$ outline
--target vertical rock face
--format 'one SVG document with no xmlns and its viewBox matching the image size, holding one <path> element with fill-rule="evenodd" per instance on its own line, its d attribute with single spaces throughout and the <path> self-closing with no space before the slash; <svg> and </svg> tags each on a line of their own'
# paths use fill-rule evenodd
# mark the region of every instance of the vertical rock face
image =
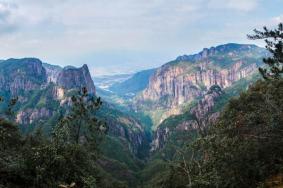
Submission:
<svg viewBox="0 0 283 188">
<path fill-rule="evenodd" d="M 213 108 L 215 105 L 217 99 L 221 97 L 224 93 L 218 85 L 213 85 L 202 99 L 198 101 L 197 105 L 191 109 L 190 108 L 190 113 L 194 115 L 195 119 L 200 123 L 200 126 L 205 126 L 209 123 L 213 123 L 215 121 L 219 114 L 218 112 L 212 113 L 211 113 Z"/>
<path fill-rule="evenodd" d="M 33 58 L 25 58 L 21 59 L 10 59 L 0 62 L 0 90 L 2 91 L 2 95 L 8 96 L 18 96 L 19 100 L 18 103 L 24 107 L 19 110 L 17 114 L 17 122 L 21 124 L 31 124 L 37 121 L 50 118 L 56 109 L 55 105 L 65 98 L 65 94 L 71 89 L 81 89 L 82 87 L 86 87 L 90 93 L 95 94 L 95 87 L 91 78 L 87 65 L 80 68 L 67 68 L 63 69 L 60 67 L 42 63 L 39 59 Z"/>
<path fill-rule="evenodd" d="M 47 75 L 47 79 L 49 83 L 56 83 L 57 81 L 57 77 L 58 79 L 59 74 L 62 70 L 63 69 L 59 66 L 52 65 L 45 63 L 43 65 L 46 70 Z"/>
<path fill-rule="evenodd" d="M 170 132 L 169 128 L 165 127 L 167 128 L 158 128 L 155 133 L 154 136 L 154 137 L 151 144 L 151 152 L 153 152 L 159 149 L 162 149 L 164 146 L 166 142 L 168 137 L 170 136 Z"/>
<path fill-rule="evenodd" d="M 67 90 L 72 89 L 79 89 L 86 86 L 89 92 L 95 94 L 95 87 L 91 78 L 87 65 L 83 65 L 83 67 L 79 68 L 65 68 L 63 69 L 58 66 L 55 66 L 47 64 L 43 64 L 39 59 L 33 58 L 25 58 L 21 59 L 11 59 L 5 60 L 0 63 L 0 90 L 11 93 L 13 95 L 17 95 L 22 94 L 28 91 L 38 90 L 42 90 L 51 82 L 58 86 Z M 62 93 L 62 91 L 59 92 Z"/>
<path fill-rule="evenodd" d="M 19 109 L 16 113 L 16 121 L 24 127 L 26 128 L 31 125 L 43 124 L 49 121 L 56 124 L 52 119 L 58 115 L 58 110 L 60 106 L 63 108 L 69 105 L 63 105 L 70 101 L 69 93 L 73 90 L 80 90 L 83 86 L 87 88 L 89 93 L 95 94 L 95 87 L 93 82 L 87 65 L 84 65 L 80 68 L 68 67 L 64 68 L 43 63 L 39 59 L 31 58 L 25 58 L 23 59 L 11 59 L 0 62 L 0 88 L 5 96 L 13 95 L 19 97 Z M 106 114 L 100 114 L 100 118 L 105 119 L 109 127 L 109 135 L 115 137 L 121 138 L 123 141 L 134 155 L 140 156 L 144 146 L 149 144 L 146 139 L 146 136 L 144 130 L 138 121 L 120 112 L 114 108 L 109 108 L 107 104 L 103 107 Z"/>
<path fill-rule="evenodd" d="M 86 87 L 87 88 L 89 93 L 91 93 L 95 94 L 95 87 L 88 69 L 87 65 L 84 65 L 80 68 L 73 68 L 71 67 L 65 68 L 58 74 L 57 83 L 58 86 L 63 88 L 69 90 L 69 89 Z"/>
<path fill-rule="evenodd" d="M 109 128 L 109 130 L 108 134 L 113 136 L 122 138 L 126 140 L 130 143 L 129 147 L 133 154 L 138 155 L 144 155 L 144 153 L 140 153 L 143 147 L 147 147 L 147 145 L 149 145 L 148 141 L 147 141 L 145 133 L 141 125 L 136 120 L 129 117 L 126 117 L 122 115 L 121 116 L 115 119 L 108 118 L 106 121 Z"/>
<path fill-rule="evenodd" d="M 158 127 L 154 135 L 153 140 L 151 146 L 151 152 L 161 149 L 164 147 L 168 139 L 173 132 L 184 131 L 201 130 L 210 123 L 214 123 L 219 116 L 219 112 L 213 112 L 212 114 L 212 110 L 215 105 L 217 99 L 221 97 L 224 93 L 223 92 L 219 86 L 215 85 L 216 86 L 212 86 L 202 99 L 198 101 L 196 105 L 192 108 L 190 109 L 189 113 L 184 115 L 187 118 L 174 124 L 174 126 L 166 127 L 168 126 L 162 126 Z"/>
<path fill-rule="evenodd" d="M 18 95 L 21 91 L 24 92 L 39 89 L 44 85 L 47 83 L 47 78 L 46 71 L 42 65 L 42 63 L 39 59 L 33 58 L 26 58 L 22 59 L 9 59 L 2 62 L 1 61 L 0 68 L 0 89 L 3 91 L 7 91 L 11 93 L 13 95 Z"/>
<path fill-rule="evenodd" d="M 174 61 L 168 63 L 159 68 L 150 79 L 150 81 L 147 87 L 135 100 L 137 109 L 144 109 L 144 108 L 152 110 L 162 108 L 168 111 L 173 109 L 177 109 L 184 105 L 189 103 L 200 97 L 203 97 L 210 87 L 214 85 L 218 85 L 222 88 L 226 88 L 231 86 L 236 82 L 251 75 L 256 72 L 261 64 L 263 57 L 267 55 L 265 50 L 254 45 L 227 44 L 207 49 L 205 49 L 201 52 L 197 54 L 188 56 L 189 55 L 180 56 Z M 160 119 L 162 120 L 169 116 L 167 116 Z M 173 111 L 178 112 L 178 109 Z M 150 107 L 147 106 L 149 103 Z M 169 113 L 168 115 L 173 115 Z"/>
<path fill-rule="evenodd" d="M 17 114 L 16 118 L 16 122 L 18 122 L 20 124 L 27 125 L 31 124 L 35 121 L 42 120 L 46 120 L 52 116 L 53 114 L 53 112 L 51 110 L 44 107 L 43 108 L 35 109 L 27 109 L 23 111 L 21 111 Z"/>
<path fill-rule="evenodd" d="M 165 66 L 158 69 L 150 81 L 149 86 L 145 89 L 140 97 L 143 100 L 159 100 L 165 96 L 170 96 L 172 103 L 167 103 L 169 108 L 170 107 L 182 104 L 186 101 L 189 101 L 197 97 L 202 95 L 204 90 L 214 85 L 219 85 L 222 89 L 231 86 L 235 82 L 252 74 L 257 70 L 258 65 L 255 63 L 248 64 L 248 62 L 240 61 L 235 62 L 231 67 L 218 70 L 210 67 L 214 65 L 212 62 L 207 62 L 191 66 L 197 66 L 195 71 L 187 72 L 183 67 L 175 66 Z"/>
</svg>

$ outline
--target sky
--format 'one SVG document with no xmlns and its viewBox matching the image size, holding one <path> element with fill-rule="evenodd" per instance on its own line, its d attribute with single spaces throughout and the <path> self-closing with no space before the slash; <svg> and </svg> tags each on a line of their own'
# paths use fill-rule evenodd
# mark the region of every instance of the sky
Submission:
<svg viewBox="0 0 283 188">
<path fill-rule="evenodd" d="M 250 34 L 254 28 L 261 28 L 265 25 L 269 27 L 275 27 L 279 22 L 283 22 L 283 0 L 0 0 L 0 59 L 30 57 L 36 57 L 47 63 L 64 66 L 68 65 L 79 66 L 87 64 L 93 76 L 135 72 L 141 70 L 159 66 L 175 58 L 180 55 L 197 53 L 204 48 L 232 42 L 239 43 L 253 43 L 263 46 L 260 41 L 249 41 L 245 35 Z"/>
</svg>

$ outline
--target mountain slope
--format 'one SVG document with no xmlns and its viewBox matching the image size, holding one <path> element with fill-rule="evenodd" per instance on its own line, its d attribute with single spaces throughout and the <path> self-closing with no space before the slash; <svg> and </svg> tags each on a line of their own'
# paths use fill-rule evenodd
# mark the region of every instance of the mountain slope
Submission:
<svg viewBox="0 0 283 188">
<path fill-rule="evenodd" d="M 51 82 L 56 83 L 57 81 L 58 76 L 60 72 L 61 72 L 63 68 L 59 66 L 55 65 L 51 65 L 46 63 L 43 63 L 43 67 L 45 68 L 47 74 L 48 82 Z"/>
<path fill-rule="evenodd" d="M 16 114 L 16 119 L 23 131 L 30 132 L 40 125 L 46 133 L 50 132 L 57 121 L 67 111 L 71 95 L 75 95 L 81 87 L 87 87 L 92 95 L 97 95 L 96 91 L 104 95 L 109 102 L 104 102 L 97 114 L 99 118 L 107 123 L 109 130 L 105 140 L 101 147 L 102 154 L 98 162 L 103 172 L 114 179 L 123 181 L 130 187 L 135 187 L 139 183 L 146 186 L 146 182 L 158 182 L 159 177 L 165 175 L 170 166 L 161 159 L 174 160 L 176 152 L 184 149 L 189 141 L 195 139 L 199 129 L 209 125 L 215 121 L 223 107 L 231 97 L 237 96 L 258 78 L 257 71 L 263 57 L 267 55 L 265 50 L 254 45 L 227 44 L 202 50 L 199 54 L 181 56 L 157 69 L 147 70 L 136 74 L 131 78 L 121 83 L 113 85 L 109 89 L 114 91 L 96 90 L 86 65 L 80 68 L 70 67 L 63 68 L 43 63 L 39 60 L 34 58 L 16 59 L 11 59 L 0 62 L 0 82 L 1 94 L 7 98 L 18 96 L 19 100 L 15 110 Z M 149 131 L 153 123 L 153 130 Z M 143 159 L 149 159 L 148 163 Z"/>
<path fill-rule="evenodd" d="M 211 86 L 216 85 L 225 88 L 232 86 L 236 82 L 249 76 L 256 72 L 258 68 L 262 63 L 262 57 L 267 56 L 267 51 L 254 45 L 226 44 L 204 50 L 197 54 L 188 56 L 187 55 L 178 57 L 177 59 L 168 63 L 157 69 L 151 78 L 147 87 L 135 99 L 135 105 L 137 111 L 146 111 L 152 118 L 155 126 L 157 126 L 165 119 L 171 115 L 181 114 L 187 106 L 194 102 L 195 100 L 204 96 Z"/>
<path fill-rule="evenodd" d="M 81 68 L 77 68 L 69 67 L 64 68 L 58 75 L 58 77 L 56 83 L 58 86 L 68 90 L 75 88 L 79 88 L 86 87 L 88 91 L 89 92 L 95 94 L 95 87 L 93 82 L 88 68 L 87 65 L 84 64 Z"/>
<path fill-rule="evenodd" d="M 202 99 L 200 99 L 187 108 L 185 113 L 171 116 L 164 120 L 158 127 L 153 136 L 153 140 L 151 146 L 151 156 L 149 161 L 140 173 L 141 180 L 144 182 L 144 187 L 151 187 L 161 180 L 170 175 L 171 165 L 166 161 L 174 161 L 179 159 L 180 152 L 186 156 L 186 152 L 190 152 L 188 145 L 193 142 L 198 138 L 199 131 L 205 126 L 211 125 L 216 121 L 220 114 L 220 113 L 231 98 L 239 96 L 241 92 L 247 90 L 250 85 L 260 78 L 260 74 L 256 73 L 255 74 L 244 79 L 238 81 L 230 87 L 221 90 L 221 88 L 213 86 L 205 95 Z"/>
<path fill-rule="evenodd" d="M 147 84 L 148 85 L 150 77 L 152 76 L 155 70 L 156 69 L 150 69 L 148 70 L 141 71 L 139 72 L 134 74 L 132 77 L 125 81 L 117 84 L 112 85 L 109 89 L 111 91 L 119 95 L 124 96 L 129 96 L 134 95 L 146 88 Z"/>
<path fill-rule="evenodd" d="M 23 59 L 12 59 L 6 60 L 0 63 L 0 81 L 1 95 L 8 99 L 17 96 L 19 99 L 16 106 L 15 111 L 16 120 L 23 132 L 30 133 L 35 129 L 41 127 L 47 135 L 50 133 L 55 125 L 68 108 L 71 96 L 77 93 L 83 87 L 87 87 L 90 94 L 95 95 L 95 87 L 91 78 L 87 65 L 84 65 L 80 68 L 69 67 L 63 68 L 47 64 L 43 64 L 39 59 L 33 58 L 25 58 Z M 99 162 L 104 172 L 110 174 L 109 177 L 115 177 L 115 173 L 121 174 L 125 173 L 128 177 L 119 177 L 119 180 L 127 182 L 126 184 L 135 182 L 136 174 L 143 164 L 142 159 L 146 157 L 149 146 L 145 132 L 139 121 L 133 117 L 118 110 L 115 107 L 104 102 L 97 114 L 98 118 L 106 122 L 109 128 L 108 134 L 103 145 L 101 147 L 102 155 Z"/>
<path fill-rule="evenodd" d="M 42 65 L 42 63 L 39 59 L 33 58 L 26 58 L 22 59 L 9 59 L 1 62 L 0 65 L 0 90 L 3 92 L 8 92 L 12 95 L 16 95 L 25 92 L 33 90 L 38 89 L 43 85 L 47 83 L 47 76 L 46 71 Z"/>
</svg>

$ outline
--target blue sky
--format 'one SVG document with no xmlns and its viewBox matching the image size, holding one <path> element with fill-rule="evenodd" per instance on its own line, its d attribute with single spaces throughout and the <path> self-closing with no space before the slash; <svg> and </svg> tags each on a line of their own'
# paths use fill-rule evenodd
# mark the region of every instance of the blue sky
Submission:
<svg viewBox="0 0 283 188">
<path fill-rule="evenodd" d="M 283 0 L 0 0 L 0 58 L 4 59 L 12 57 L 36 57 L 51 64 L 80 66 L 84 63 L 88 64 L 93 75 L 124 73 L 159 66 L 181 55 L 195 53 L 204 48 L 230 42 L 245 43 L 255 43 L 255 41 L 248 41 L 246 35 L 256 28 L 261 28 L 264 24 L 271 27 L 283 20 Z M 256 42 L 259 46 L 264 44 Z"/>
</svg>

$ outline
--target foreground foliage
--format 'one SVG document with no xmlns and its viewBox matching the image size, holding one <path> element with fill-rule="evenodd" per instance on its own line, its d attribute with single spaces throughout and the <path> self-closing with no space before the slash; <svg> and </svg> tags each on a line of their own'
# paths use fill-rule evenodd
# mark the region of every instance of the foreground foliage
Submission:
<svg viewBox="0 0 283 188">
<path fill-rule="evenodd" d="M 283 23 L 279 23 L 277 28 L 275 29 L 268 29 L 267 27 L 263 27 L 263 31 L 260 31 L 256 29 L 254 31 L 255 35 L 248 35 L 248 38 L 253 40 L 264 39 L 266 43 L 266 49 L 271 53 L 272 57 L 265 58 L 264 57 L 263 62 L 268 66 L 264 68 L 259 68 L 260 73 L 262 74 L 263 78 L 268 79 L 277 79 L 282 78 L 283 70 Z"/>
<path fill-rule="evenodd" d="M 192 152 L 190 156 L 186 156 L 178 163 L 173 166 L 170 177 L 165 180 L 165 187 L 257 187 L 266 186 L 266 180 L 283 172 L 283 148 L 281 147 L 283 143 L 283 80 L 275 80 L 273 81 L 259 81 L 246 92 L 241 94 L 239 98 L 231 100 L 223 112 L 217 124 L 210 128 L 209 133 L 204 137 L 197 139 L 189 148 Z"/>
<path fill-rule="evenodd" d="M 3 118 L 0 121 L 0 136 L 1 140 L 0 163 L 0 187 L 60 187 L 103 187 L 113 187 L 110 181 L 105 181 L 97 164 L 96 161 L 99 156 L 99 146 L 104 134 L 107 130 L 105 124 L 96 119 L 95 113 L 99 108 L 101 104 L 101 100 L 88 95 L 86 89 L 83 89 L 79 96 L 73 96 L 71 102 L 72 109 L 55 127 L 52 136 L 47 137 L 39 130 L 34 134 L 26 136 L 21 135 L 16 125 Z M 121 187 L 118 183 L 116 186 Z"/>
</svg>

